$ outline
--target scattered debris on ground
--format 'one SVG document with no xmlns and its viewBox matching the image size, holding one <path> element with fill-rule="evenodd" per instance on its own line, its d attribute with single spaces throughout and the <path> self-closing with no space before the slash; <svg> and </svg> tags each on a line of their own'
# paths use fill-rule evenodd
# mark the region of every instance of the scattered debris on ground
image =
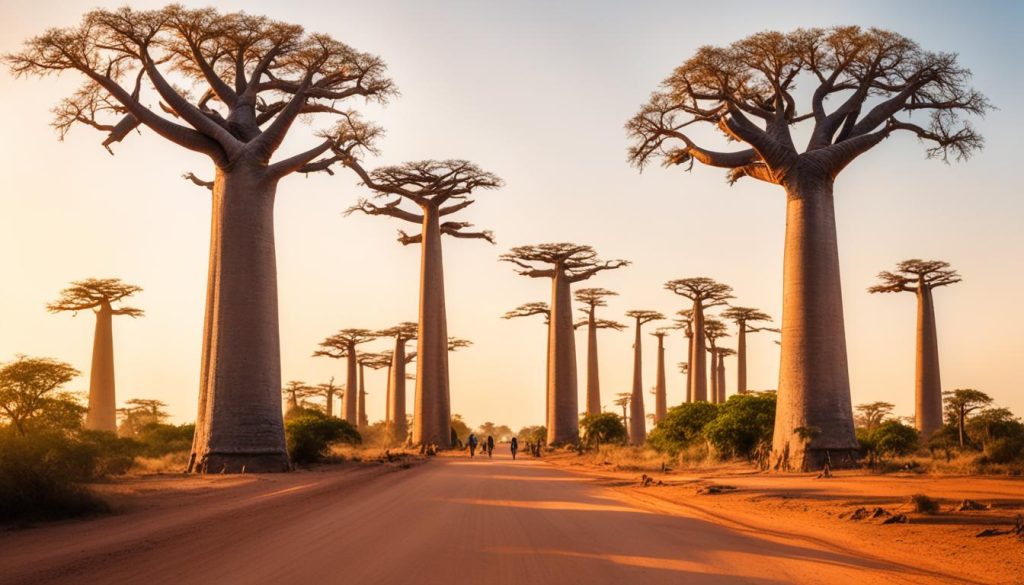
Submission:
<svg viewBox="0 0 1024 585">
<path fill-rule="evenodd" d="M 959 505 L 954 508 L 954 511 L 965 511 L 986 510 L 992 507 L 989 505 L 985 505 L 973 500 L 968 499 L 964 499 Z"/>
<path fill-rule="evenodd" d="M 726 485 L 706 485 L 708 486 L 703 486 L 697 489 L 696 493 L 699 495 L 714 495 L 724 493 L 728 491 L 732 491 L 738 489 L 734 486 Z"/>
<path fill-rule="evenodd" d="M 934 514 L 939 512 L 940 506 L 939 501 L 924 494 L 915 494 L 910 496 L 909 503 L 913 506 L 915 511 L 926 514 Z"/>
<path fill-rule="evenodd" d="M 904 514 L 899 514 L 893 515 L 880 522 L 884 525 L 900 523 L 908 523 L 909 521 L 908 517 Z"/>
<path fill-rule="evenodd" d="M 652 485 L 662 486 L 665 485 L 663 481 L 659 480 L 655 480 L 655 478 L 646 474 L 642 474 L 640 481 L 641 487 L 648 487 Z"/>
</svg>

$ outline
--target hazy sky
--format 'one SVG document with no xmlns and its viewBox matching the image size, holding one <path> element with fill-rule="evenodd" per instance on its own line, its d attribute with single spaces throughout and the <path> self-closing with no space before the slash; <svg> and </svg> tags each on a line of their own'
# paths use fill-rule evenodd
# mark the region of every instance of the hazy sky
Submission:
<svg viewBox="0 0 1024 585">
<path fill-rule="evenodd" d="M 891 28 L 933 50 L 954 51 L 975 74 L 974 84 L 1000 108 L 976 123 L 986 137 L 987 149 L 965 165 L 928 161 L 920 144 L 908 137 L 892 138 L 845 170 L 835 188 L 853 401 L 891 400 L 906 416 L 913 413 L 915 301 L 913 295 L 867 295 L 876 273 L 908 257 L 947 259 L 964 275 L 964 283 L 936 292 L 943 388 L 974 387 L 1024 414 L 1018 367 L 1024 352 L 1024 316 L 1011 307 L 1024 287 L 1024 204 L 1019 176 L 1024 6 L 1010 2 L 789 2 L 786 9 L 761 3 L 707 2 L 293 2 L 216 2 L 224 10 L 242 9 L 302 25 L 383 57 L 402 94 L 388 106 L 363 109 L 387 130 L 380 157 L 368 166 L 425 158 L 466 157 L 507 180 L 505 189 L 484 193 L 464 218 L 497 234 L 498 244 L 450 238 L 444 241 L 449 331 L 476 344 L 451 358 L 453 411 L 475 424 L 488 420 L 516 427 L 543 421 L 545 331 L 540 318 L 505 321 L 499 315 L 522 302 L 549 300 L 549 281 L 523 278 L 496 257 L 513 245 L 566 240 L 593 245 L 603 257 L 630 259 L 632 267 L 602 274 L 585 284 L 619 291 L 602 316 L 620 319 L 631 308 L 676 312 L 686 304 L 662 288 L 667 279 L 707 275 L 734 286 L 738 302 L 780 316 L 784 204 L 781 188 L 750 180 L 729 188 L 721 170 L 698 167 L 691 173 L 654 166 L 641 174 L 626 164 L 623 124 L 673 68 L 703 44 L 724 44 L 760 30 L 850 24 Z M 51 108 L 80 82 L 78 77 L 18 80 L 0 73 L 5 136 L 1 143 L 0 241 L 5 279 L 0 291 L 0 361 L 20 353 L 66 359 L 84 372 L 70 388 L 87 389 L 94 319 L 91 314 L 47 314 L 44 307 L 68 281 L 89 277 L 119 277 L 146 288 L 132 303 L 147 311 L 142 319 L 119 318 L 114 326 L 118 398 L 158 398 L 168 403 L 177 422 L 195 418 L 209 233 L 209 193 L 180 179 L 186 170 L 211 178 L 210 163 L 145 131 L 116 146 L 113 158 L 100 145 L 103 135 L 83 126 L 61 143 L 49 125 Z M 343 169 L 335 176 L 289 177 L 279 187 L 276 214 L 283 380 L 343 380 L 343 364 L 310 355 L 320 340 L 342 327 L 380 328 L 416 318 L 419 250 L 396 243 L 396 219 L 340 214 L 365 193 Z M 123 4 L 93 0 L 4 0 L 0 28 L 0 52 L 18 51 L 21 41 L 50 27 L 74 25 L 88 8 Z M 631 333 L 601 332 L 602 387 L 606 406 L 631 384 Z M 750 381 L 753 388 L 776 388 L 779 350 L 768 333 L 750 338 Z M 669 404 L 682 401 L 683 336 L 667 341 Z M 373 421 L 384 417 L 384 371 L 368 374 L 368 412 Z M 645 335 L 645 387 L 654 383 L 655 339 Z M 306 129 L 297 125 L 281 153 L 292 152 L 311 142 Z M 581 396 L 584 389 L 585 333 L 577 335 Z M 728 360 L 730 393 L 735 390 L 734 359 Z M 163 2 L 138 1 L 135 8 L 159 7 Z"/>
</svg>

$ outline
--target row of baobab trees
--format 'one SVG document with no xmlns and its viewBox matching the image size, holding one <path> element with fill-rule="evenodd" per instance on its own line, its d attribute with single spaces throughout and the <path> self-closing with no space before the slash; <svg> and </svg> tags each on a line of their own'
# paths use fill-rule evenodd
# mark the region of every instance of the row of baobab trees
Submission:
<svg viewBox="0 0 1024 585">
<path fill-rule="evenodd" d="M 374 195 L 356 209 L 420 225 L 418 234 L 401 234 L 400 242 L 422 246 L 414 442 L 447 444 L 450 413 L 441 237 L 493 239 L 450 217 L 472 204 L 470 193 L 500 187 L 500 179 L 464 160 L 422 161 L 369 170 L 362 158 L 375 152 L 382 132 L 350 106 L 358 99 L 383 103 L 398 94 L 382 60 L 325 35 L 259 16 L 172 5 L 155 10 L 99 9 L 86 13 L 78 26 L 49 29 L 3 59 L 18 76 L 45 76 L 69 71 L 82 75 L 83 85 L 56 106 L 54 125 L 63 137 L 75 125 L 103 131 L 108 151 L 143 128 L 182 148 L 204 156 L 212 168 L 213 180 L 192 179 L 211 190 L 211 239 L 196 432 L 189 469 L 199 471 L 275 471 L 288 469 L 280 404 L 281 377 L 273 209 L 278 183 L 292 174 L 350 169 Z M 695 162 L 727 170 L 729 183 L 748 177 L 783 188 L 787 208 L 778 403 L 771 461 L 775 469 L 807 468 L 854 457 L 858 447 L 853 428 L 833 196 L 836 178 L 852 161 L 896 134 L 911 135 L 928 145 L 928 157 L 965 159 L 984 145 L 966 115 L 984 115 L 991 107 L 984 95 L 970 87 L 970 74 L 953 53 L 930 52 L 895 32 L 849 26 L 759 33 L 723 47 L 703 46 L 677 68 L 625 126 L 630 140 L 629 161 L 640 169 L 655 161 L 689 170 Z M 572 386 L 567 345 L 555 343 L 553 332 L 571 328 L 569 285 L 609 266 L 595 264 L 593 256 L 557 246 L 515 248 L 510 256 L 528 276 L 553 278 L 548 385 Z M 300 116 L 330 117 L 315 147 L 280 159 L 274 156 Z M 718 151 L 699 145 L 688 132 L 700 124 L 715 129 L 740 150 Z M 548 392 L 549 416 L 570 412 L 575 421 L 575 394 Z M 554 440 L 571 440 L 573 422 L 565 421 Z M 805 442 L 796 428 L 819 428 L 815 438 Z M 809 139 L 801 150 L 796 145 L 793 129 Z M 707 357 L 693 354 L 693 369 Z M 694 323 L 694 336 L 704 335 L 703 328 Z"/>
</svg>

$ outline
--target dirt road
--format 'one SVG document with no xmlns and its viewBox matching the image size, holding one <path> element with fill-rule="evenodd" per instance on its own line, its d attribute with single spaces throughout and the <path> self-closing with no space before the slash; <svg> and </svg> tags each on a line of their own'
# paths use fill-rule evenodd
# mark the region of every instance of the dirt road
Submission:
<svg viewBox="0 0 1024 585">
<path fill-rule="evenodd" d="M 431 584 L 578 583 L 582 584 L 729 583 L 918 583 L 955 582 L 947 576 L 849 553 L 824 542 L 721 525 L 695 514 L 647 507 L 583 477 L 528 458 L 513 462 L 503 450 L 492 459 L 440 458 L 413 469 L 387 472 L 380 468 L 221 479 L 221 485 L 170 495 L 157 494 L 146 507 L 110 517 L 0 533 L 0 583 L 137 583 L 155 585 L 166 583 Z"/>
</svg>

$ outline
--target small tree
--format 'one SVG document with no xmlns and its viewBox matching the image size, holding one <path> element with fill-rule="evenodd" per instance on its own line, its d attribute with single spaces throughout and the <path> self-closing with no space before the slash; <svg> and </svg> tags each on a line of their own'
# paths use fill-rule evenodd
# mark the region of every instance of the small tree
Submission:
<svg viewBox="0 0 1024 585">
<path fill-rule="evenodd" d="M 704 428 L 704 435 L 721 457 L 741 457 L 752 459 L 770 443 L 774 425 L 776 405 L 775 393 L 754 394 L 734 395 L 719 407 L 717 417 Z"/>
<path fill-rule="evenodd" d="M 515 247 L 499 259 L 516 265 L 518 274 L 534 278 L 552 278 L 552 293 L 548 348 L 547 428 L 549 444 L 575 443 L 579 440 L 578 425 L 576 356 L 571 301 L 571 285 L 589 279 L 601 271 L 620 268 L 629 265 L 625 260 L 600 261 L 591 246 L 568 243 L 549 243 Z"/>
<path fill-rule="evenodd" d="M 618 393 L 616 399 L 613 404 L 622 408 L 622 422 L 624 426 L 628 431 L 628 421 L 629 421 L 627 408 L 629 407 L 632 402 L 632 392 L 626 392 L 622 393 Z"/>
<path fill-rule="evenodd" d="M 114 307 L 119 301 L 143 291 L 140 287 L 124 283 L 118 278 L 100 279 L 89 279 L 72 282 L 70 287 L 63 290 L 59 299 L 46 306 L 50 313 L 91 310 L 95 313 L 96 319 L 89 392 L 89 405 L 85 425 L 89 429 L 116 432 L 116 402 L 112 324 L 112 317 L 124 315 L 135 318 L 143 315 L 143 310 L 132 307 Z"/>
<path fill-rule="evenodd" d="M 624 314 L 629 318 L 635 321 L 635 326 L 632 395 L 630 404 L 629 435 L 630 444 L 641 445 L 646 441 L 646 417 L 643 396 L 642 369 L 642 326 L 653 321 L 664 319 L 664 315 L 660 312 L 647 310 L 630 310 Z"/>
<path fill-rule="evenodd" d="M 885 419 L 890 416 L 895 407 L 894 404 L 882 401 L 862 404 L 855 406 L 857 413 L 855 417 L 855 422 L 857 426 L 871 432 L 878 428 Z"/>
<path fill-rule="evenodd" d="M 306 399 L 314 395 L 319 394 L 319 388 L 308 386 L 305 382 L 294 380 L 288 382 L 284 388 L 282 388 L 282 393 L 288 404 L 288 410 L 303 407 Z"/>
<path fill-rule="evenodd" d="M 625 326 L 612 320 L 596 318 L 596 308 L 607 306 L 607 298 L 611 296 L 618 296 L 616 292 L 601 288 L 583 288 L 577 290 L 574 297 L 576 301 L 585 305 L 578 310 L 586 316 L 575 323 L 575 327 L 587 326 L 588 341 L 587 348 L 587 390 L 586 413 L 592 415 L 601 413 L 599 358 L 597 340 L 597 332 L 601 329 L 612 329 L 618 331 L 622 330 Z"/>
<path fill-rule="evenodd" d="M 679 405 L 668 410 L 665 418 L 656 425 L 649 437 L 649 442 L 652 447 L 659 451 L 675 455 L 688 446 L 704 440 L 703 432 L 705 427 L 716 418 L 719 406 L 706 402 L 694 402 Z"/>
<path fill-rule="evenodd" d="M 59 420 L 61 428 L 69 422 L 74 426 L 80 425 L 82 410 L 72 395 L 60 389 L 78 375 L 79 371 L 69 364 L 49 358 L 35 358 L 20 356 L 0 367 L 0 415 L 18 434 L 23 436 L 34 430 L 51 428 L 53 420 Z"/>
<path fill-rule="evenodd" d="M 705 354 L 707 350 L 704 309 L 713 306 L 721 305 L 731 298 L 732 288 L 707 277 L 694 277 L 669 281 L 665 284 L 665 288 L 692 301 L 693 305 L 689 315 L 692 337 L 688 359 L 690 366 L 688 376 L 690 384 L 688 390 L 688 401 L 692 402 L 714 400 L 714 396 L 708 396 L 708 374 Z"/>
<path fill-rule="evenodd" d="M 128 437 L 138 437 L 146 427 L 165 423 L 169 416 L 166 410 L 168 405 L 162 401 L 154 399 L 129 399 L 124 407 L 117 409 L 117 413 L 121 416 L 121 423 L 118 429 L 118 435 Z"/>
<path fill-rule="evenodd" d="M 959 445 L 961 449 L 966 446 L 968 439 L 965 431 L 968 418 L 970 414 L 987 406 L 993 402 L 992 398 L 985 393 L 974 389 L 954 389 L 956 390 L 943 392 L 946 418 L 956 426 Z"/>
<path fill-rule="evenodd" d="M 592 448 L 604 444 L 624 444 L 628 438 L 626 428 L 616 414 L 608 412 L 603 412 L 596 414 L 589 414 L 580 419 L 580 426 L 583 431 L 582 442 L 588 447 Z"/>
<path fill-rule="evenodd" d="M 333 416 L 333 399 L 336 393 L 338 393 L 340 389 L 334 384 L 334 377 L 332 376 L 329 381 L 330 382 L 317 384 L 315 387 L 321 396 L 325 399 L 324 412 L 329 417 Z"/>
<path fill-rule="evenodd" d="M 376 333 L 366 329 L 344 329 L 331 336 L 326 338 L 319 344 L 320 349 L 311 354 L 315 357 L 328 357 L 336 359 L 347 358 L 346 379 L 345 391 L 343 395 L 342 418 L 353 425 L 357 425 L 358 377 L 358 361 L 357 346 L 376 339 Z M 328 415 L 331 415 L 330 404 L 328 404 Z"/>
<path fill-rule="evenodd" d="M 942 398 L 936 325 L 933 295 L 933 289 L 961 282 L 961 277 L 947 262 L 910 259 L 899 263 L 895 271 L 883 271 L 878 274 L 880 283 L 867 289 L 871 293 L 886 293 L 913 292 L 917 298 L 917 335 L 915 389 L 915 403 L 916 427 L 927 437 L 942 427 Z"/>
</svg>

